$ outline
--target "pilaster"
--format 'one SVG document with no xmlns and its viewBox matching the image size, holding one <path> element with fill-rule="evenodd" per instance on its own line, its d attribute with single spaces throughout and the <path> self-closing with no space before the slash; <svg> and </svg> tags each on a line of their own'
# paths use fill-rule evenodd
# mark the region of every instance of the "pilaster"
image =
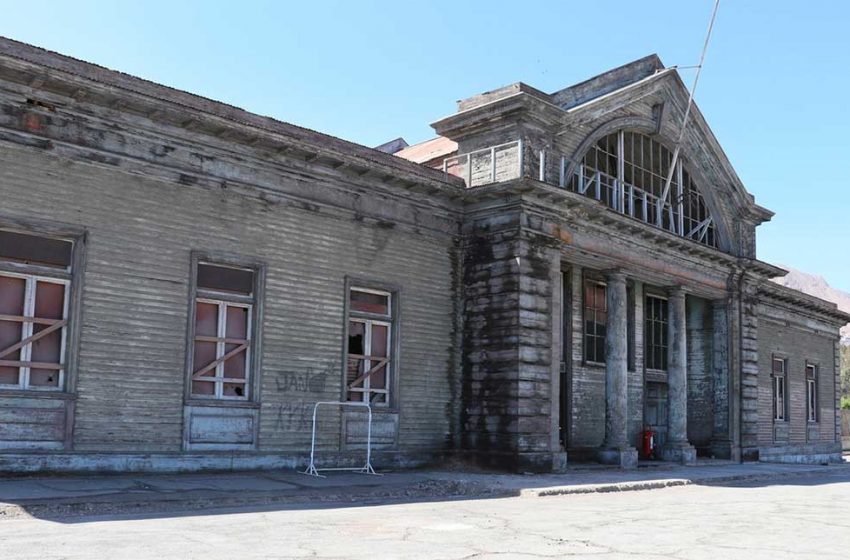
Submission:
<svg viewBox="0 0 850 560">
<path fill-rule="evenodd" d="M 728 355 L 729 347 L 729 328 L 728 315 L 729 305 L 726 300 L 715 300 L 711 302 L 712 309 L 713 341 L 712 373 L 714 382 L 713 417 L 713 430 L 711 444 L 711 454 L 718 458 L 732 459 L 732 443 L 730 425 L 730 408 L 734 396 L 731 392 L 731 380 Z"/>
</svg>

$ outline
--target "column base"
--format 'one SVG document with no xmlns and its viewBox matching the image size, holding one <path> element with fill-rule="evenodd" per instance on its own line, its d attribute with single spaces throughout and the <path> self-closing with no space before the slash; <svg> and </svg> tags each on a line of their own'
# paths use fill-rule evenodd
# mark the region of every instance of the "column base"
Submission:
<svg viewBox="0 0 850 560">
<path fill-rule="evenodd" d="M 552 473 L 566 473 L 568 466 L 568 457 L 567 452 L 553 452 L 552 455 Z"/>
<path fill-rule="evenodd" d="M 636 449 L 626 447 L 624 448 L 606 448 L 598 450 L 598 459 L 600 463 L 608 465 L 616 465 L 621 468 L 628 469 L 636 468 L 638 463 L 638 453 Z"/>
<path fill-rule="evenodd" d="M 673 444 L 662 448 L 661 454 L 662 460 L 672 462 L 678 462 L 684 465 L 695 465 L 697 461 L 696 449 L 692 446 L 686 443 L 684 444 Z"/>
<path fill-rule="evenodd" d="M 733 459 L 733 455 L 731 442 L 729 440 L 717 439 L 711 441 L 709 448 L 712 456 L 717 459 L 725 459 L 729 460 Z"/>
</svg>

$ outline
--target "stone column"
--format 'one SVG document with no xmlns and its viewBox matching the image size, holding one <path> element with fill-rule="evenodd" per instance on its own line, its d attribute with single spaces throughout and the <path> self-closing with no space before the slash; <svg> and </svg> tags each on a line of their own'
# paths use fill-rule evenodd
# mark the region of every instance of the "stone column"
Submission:
<svg viewBox="0 0 850 560">
<path fill-rule="evenodd" d="M 600 461 L 607 464 L 616 464 L 623 468 L 632 468 L 637 466 L 637 450 L 628 444 L 628 381 L 627 301 L 626 278 L 622 271 L 612 271 L 607 274 L 606 302 L 607 306 L 606 353 L 606 413 L 605 440 L 599 455 Z"/>
<path fill-rule="evenodd" d="M 668 461 L 679 461 L 685 464 L 696 464 L 696 449 L 689 444 L 687 437 L 687 342 L 685 293 L 682 287 L 673 287 L 668 292 L 668 387 L 668 427 L 667 442 L 661 456 Z"/>
</svg>

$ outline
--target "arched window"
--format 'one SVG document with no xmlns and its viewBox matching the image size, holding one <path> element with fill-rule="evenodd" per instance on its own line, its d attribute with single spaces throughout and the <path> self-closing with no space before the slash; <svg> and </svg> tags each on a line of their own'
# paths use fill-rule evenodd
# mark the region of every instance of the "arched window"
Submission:
<svg viewBox="0 0 850 560">
<path fill-rule="evenodd" d="M 687 165 L 680 156 L 673 172 L 670 188 L 665 193 L 665 186 L 672 162 L 672 152 L 659 142 L 641 133 L 621 130 L 604 137 L 589 149 L 570 180 L 570 189 L 603 202 L 613 209 L 632 217 L 682 236 L 713 247 L 717 247 L 717 234 L 715 225 L 703 198 L 687 170 Z"/>
</svg>

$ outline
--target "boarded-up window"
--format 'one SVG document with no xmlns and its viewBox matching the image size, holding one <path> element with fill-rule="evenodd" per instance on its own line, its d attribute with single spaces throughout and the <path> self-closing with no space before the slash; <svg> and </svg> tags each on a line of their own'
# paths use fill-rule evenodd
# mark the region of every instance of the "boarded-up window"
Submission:
<svg viewBox="0 0 850 560">
<path fill-rule="evenodd" d="M 392 382 L 393 361 L 392 350 L 393 338 L 392 295 L 388 292 L 363 288 L 351 288 L 349 292 L 349 306 L 346 379 L 347 397 L 349 401 L 358 401 L 386 407 L 390 401 L 390 386 Z"/>
<path fill-rule="evenodd" d="M 246 400 L 250 398 L 253 316 L 255 305 L 255 270 L 229 267 L 199 262 L 197 272 L 196 298 L 194 305 L 193 345 L 191 375 L 191 396 L 199 398 L 209 398 L 229 400 Z"/>
<path fill-rule="evenodd" d="M 61 390 L 64 386 L 71 257 L 71 242 L 15 233 L 0 231 L 0 262 L 12 263 L 18 272 L 0 271 L 0 387 L 39 390 Z M 44 265 L 66 269 L 55 273 L 60 277 L 50 277 L 29 271 Z"/>
</svg>

